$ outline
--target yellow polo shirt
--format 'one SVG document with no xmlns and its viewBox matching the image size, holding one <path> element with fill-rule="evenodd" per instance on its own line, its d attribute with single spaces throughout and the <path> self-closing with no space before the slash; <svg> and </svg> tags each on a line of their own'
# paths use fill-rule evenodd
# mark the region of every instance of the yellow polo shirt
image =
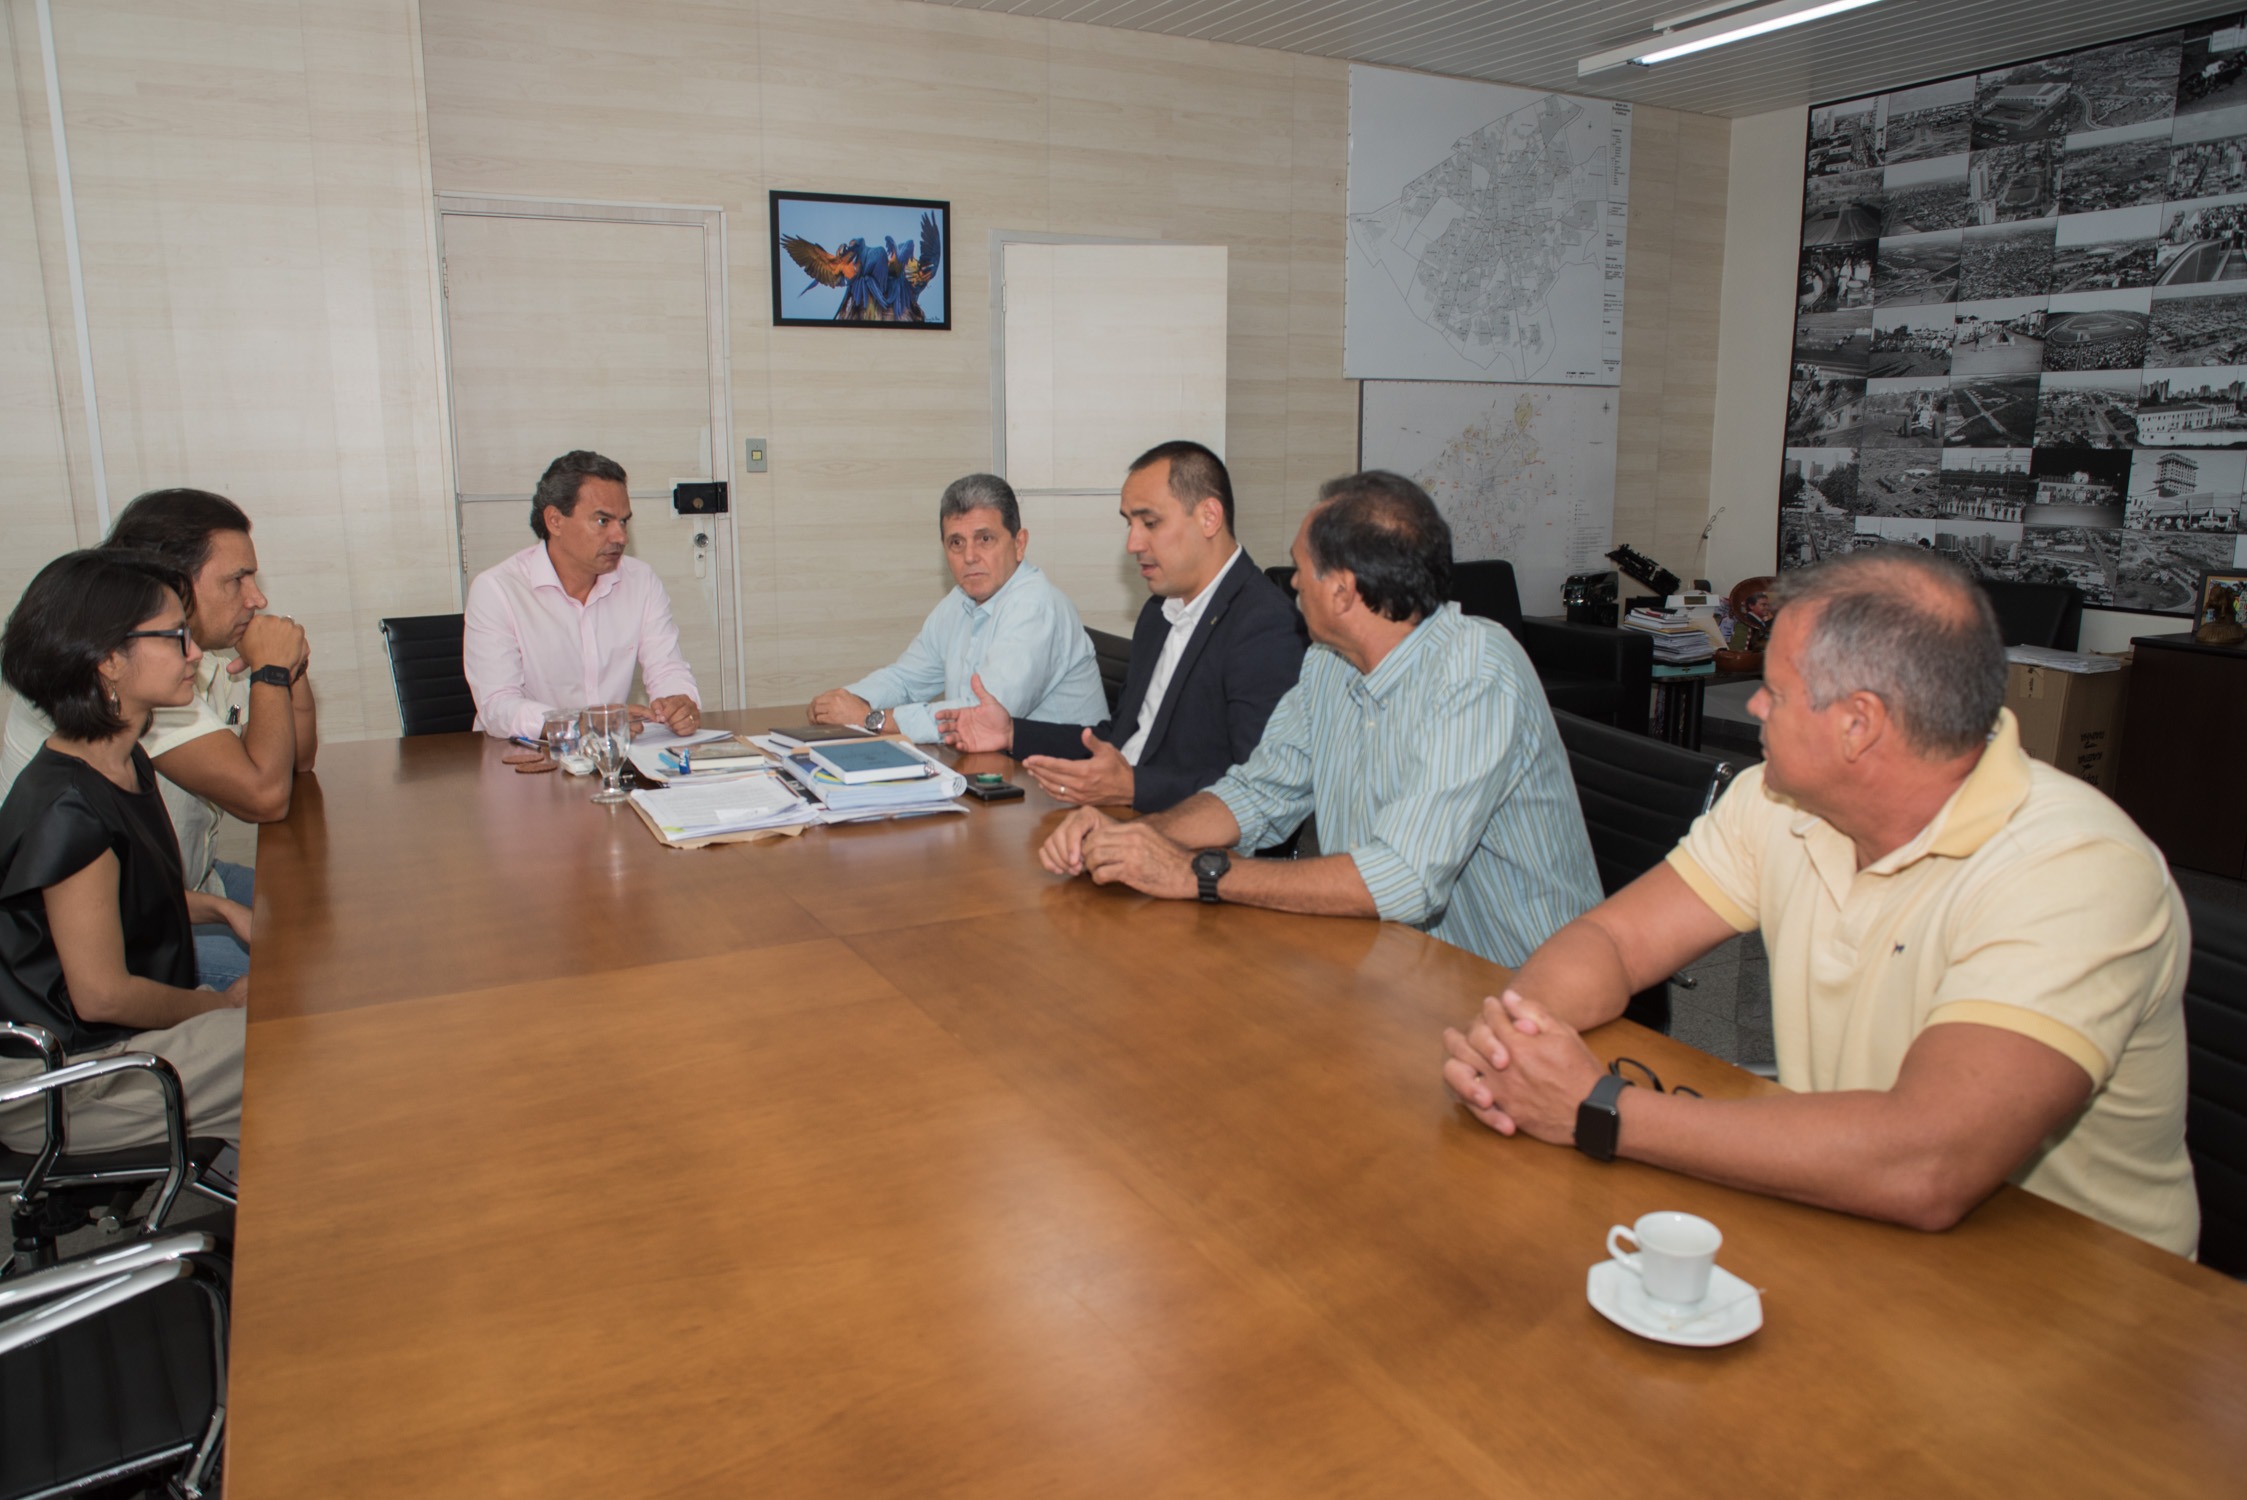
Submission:
<svg viewBox="0 0 2247 1500">
<path fill-rule="evenodd" d="M 1926 1026 L 1965 1021 L 2015 1031 L 2053 1048 L 2083 1067 L 2094 1085 L 2087 1107 L 2012 1176 L 2017 1185 L 2184 1256 L 2196 1253 L 2200 1216 L 2184 1141 L 2188 1059 L 2181 999 L 2189 958 L 2188 917 L 2160 853 L 2119 808 L 2091 786 L 2023 755 L 2013 714 L 2004 710 L 1982 758 L 1956 793 L 1914 840 L 1859 871 L 1851 840 L 1765 787 L 1761 766 L 1742 774 L 1669 857 L 1670 865 L 1711 908 L 1742 933 L 1760 927 L 1770 956 L 1773 1032 L 1781 1083 L 1797 1091 L 1888 1090 L 1913 1042 Z"/>
</svg>

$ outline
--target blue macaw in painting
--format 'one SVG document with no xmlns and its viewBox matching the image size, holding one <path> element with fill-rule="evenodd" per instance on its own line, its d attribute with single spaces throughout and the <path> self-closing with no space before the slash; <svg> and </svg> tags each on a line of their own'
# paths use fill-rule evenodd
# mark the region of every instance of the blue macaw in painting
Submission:
<svg viewBox="0 0 2247 1500">
<path fill-rule="evenodd" d="M 782 248 L 817 285 L 842 288 L 843 297 L 834 314 L 835 321 L 892 322 L 927 322 L 927 317 L 919 303 L 919 293 L 934 277 L 942 259 L 941 231 L 934 213 L 923 213 L 919 243 L 909 239 L 901 245 L 886 235 L 880 247 L 870 246 L 864 238 L 854 238 L 829 251 L 809 240 L 794 235 L 782 236 Z"/>
</svg>

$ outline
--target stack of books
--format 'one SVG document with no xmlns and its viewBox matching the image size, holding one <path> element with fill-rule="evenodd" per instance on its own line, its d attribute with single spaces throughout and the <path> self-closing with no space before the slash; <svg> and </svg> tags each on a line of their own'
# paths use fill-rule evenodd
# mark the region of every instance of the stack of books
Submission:
<svg viewBox="0 0 2247 1500">
<path fill-rule="evenodd" d="M 1714 655 L 1715 643 L 1710 634 L 1704 630 L 1694 611 L 1641 608 L 1629 611 L 1622 623 L 1622 627 L 1652 635 L 1655 664 L 1667 666 L 1686 666 L 1710 660 Z"/>
</svg>

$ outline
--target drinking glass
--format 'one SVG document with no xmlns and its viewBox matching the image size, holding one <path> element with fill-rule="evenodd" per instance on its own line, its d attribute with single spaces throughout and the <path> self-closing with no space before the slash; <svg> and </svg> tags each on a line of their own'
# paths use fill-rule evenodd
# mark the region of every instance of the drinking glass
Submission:
<svg viewBox="0 0 2247 1500">
<path fill-rule="evenodd" d="M 542 723 L 541 736 L 548 754 L 569 774 L 580 775 L 590 773 L 593 768 L 591 760 L 582 747 L 583 732 L 581 715 L 575 711 L 548 716 Z"/>
<path fill-rule="evenodd" d="M 628 759 L 632 736 L 630 714 L 622 703 L 590 707 L 584 711 L 582 749 L 589 753 L 603 780 L 602 788 L 590 797 L 593 802 L 611 804 L 626 801 L 629 795 L 621 785 L 621 776 Z"/>
</svg>

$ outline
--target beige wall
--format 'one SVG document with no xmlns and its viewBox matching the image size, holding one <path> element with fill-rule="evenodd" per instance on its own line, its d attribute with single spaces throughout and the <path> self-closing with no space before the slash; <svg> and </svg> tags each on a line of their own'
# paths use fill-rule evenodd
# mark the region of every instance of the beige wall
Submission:
<svg viewBox="0 0 2247 1500">
<path fill-rule="evenodd" d="M 1794 287 L 1800 252 L 1806 109 L 1789 109 L 1732 120 L 1713 432 L 1714 452 L 1708 498 L 1711 527 L 1707 575 L 1719 589 L 1774 569 L 1778 500 L 1793 331 Z"/>
<path fill-rule="evenodd" d="M 1625 277 L 1625 327 L 1614 526 L 1615 540 L 1635 547 L 1689 580 L 1704 573 L 1699 541 L 1708 512 L 1714 414 L 1718 397 L 1719 309 L 1727 259 L 1725 235 L 1731 125 L 1724 119 L 1640 107 L 1633 111 L 1629 238 Z M 1524 601 L 1530 612 L 1557 612 L 1557 601 Z"/>
<path fill-rule="evenodd" d="M 428 190 L 720 205 L 728 214 L 734 432 L 770 439 L 772 472 L 735 478 L 750 700 L 796 699 L 890 658 L 945 585 L 929 513 L 944 482 L 990 463 L 988 233 L 999 228 L 1224 244 L 1230 253 L 1227 452 L 1237 477 L 1243 536 L 1262 562 L 1278 561 L 1317 482 L 1355 463 L 1356 385 L 1340 377 L 1347 68 L 1287 54 L 891 0 L 654 0 L 249 0 L 214 11 L 124 0 L 57 13 L 113 503 L 154 484 L 195 483 L 232 493 L 250 508 L 276 606 L 308 621 L 330 736 L 395 732 L 377 616 L 457 608 Z M 1616 529 L 1684 571 L 1706 512 L 1727 170 L 1725 122 L 1639 109 Z M 30 0 L 6 0 L 11 26 L 0 185 L 0 425 L 24 481 L 0 499 L 10 544 L 0 603 L 10 602 L 33 564 L 96 531 L 44 98 Z M 769 328 L 764 192 L 770 187 L 948 197 L 955 208 L 954 334 L 891 338 Z M 1052 535 L 1112 528 L 1104 499 L 1039 517 Z"/>
<path fill-rule="evenodd" d="M 454 608 L 427 182 L 415 10 L 408 0 L 265 0 L 209 10 L 146 0 L 55 6 L 55 26 L 112 511 L 142 489 L 188 483 L 229 493 L 252 514 L 268 592 L 309 628 L 327 730 L 338 737 L 395 733 L 396 720 L 376 617 Z M 44 86 L 31 4 L 13 0 L 10 62 L 19 148 L 0 169 L 0 252 L 14 271 L 21 225 L 35 225 L 53 367 L 48 397 L 60 405 L 78 539 L 93 541 L 96 525 Z M 14 486 L 0 505 L 15 554 L 23 521 L 51 514 L 60 485 Z M 24 282 L 10 274 L 5 305 L 12 314 Z M 67 542 L 50 523 L 41 545 Z"/>
</svg>

